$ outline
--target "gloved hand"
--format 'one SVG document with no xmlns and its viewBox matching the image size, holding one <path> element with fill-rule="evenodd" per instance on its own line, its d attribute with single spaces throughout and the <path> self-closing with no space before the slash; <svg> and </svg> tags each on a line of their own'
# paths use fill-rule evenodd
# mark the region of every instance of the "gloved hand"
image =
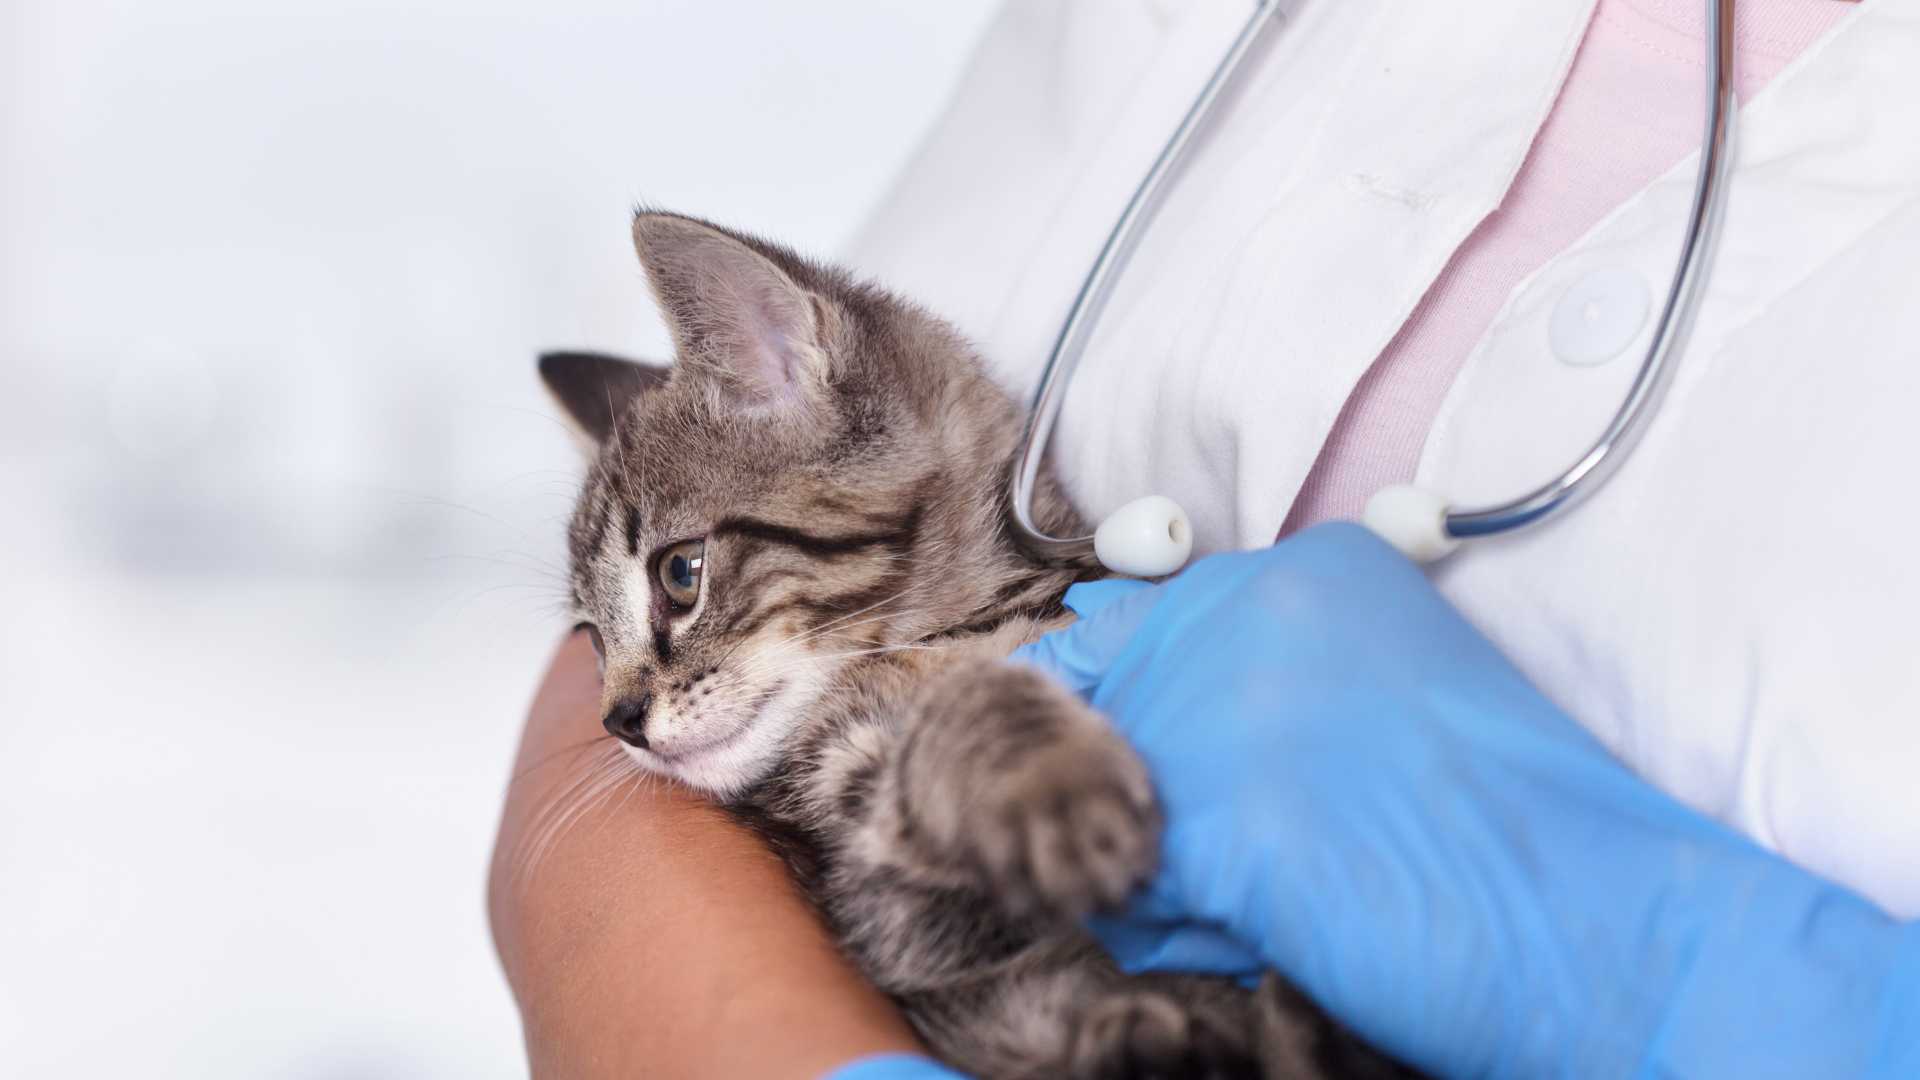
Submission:
<svg viewBox="0 0 1920 1080">
<path fill-rule="evenodd" d="M 965 1080 L 960 1074 L 923 1057 L 901 1054 L 885 1054 L 860 1059 L 836 1069 L 822 1080 Z"/>
<path fill-rule="evenodd" d="M 1361 1035 L 1416 1066 L 1449 1076 L 1920 1076 L 1920 936 L 1853 894 L 1800 870 L 1641 782 L 1536 690 L 1398 554 L 1358 526 L 1323 526 L 1262 551 L 1207 558 L 1160 587 L 1100 582 L 1068 593 L 1082 621 L 1018 653 L 1080 690 L 1134 742 L 1151 769 L 1167 818 L 1161 875 L 1127 915 L 1095 927 L 1124 964 L 1249 973 L 1261 965 L 1278 969 Z"/>
</svg>

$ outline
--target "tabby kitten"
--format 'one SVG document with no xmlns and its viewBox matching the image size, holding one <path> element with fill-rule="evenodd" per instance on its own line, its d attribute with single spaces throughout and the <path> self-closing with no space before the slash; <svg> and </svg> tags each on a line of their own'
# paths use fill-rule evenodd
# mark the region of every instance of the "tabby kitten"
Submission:
<svg viewBox="0 0 1920 1080">
<path fill-rule="evenodd" d="M 772 244 L 684 217 L 643 211 L 633 223 L 638 254 L 674 337 L 677 363 L 666 369 L 580 353 L 543 356 L 541 375 L 596 449 L 570 529 L 572 599 L 604 660 L 604 722 L 638 766 L 711 793 L 769 838 L 866 975 L 894 997 L 939 1056 L 980 1077 L 1263 1076 L 1394 1075 L 1396 1070 L 1331 1027 L 1306 1000 L 1271 980 L 1258 996 L 1219 979 L 1123 976 L 1079 927 L 1090 910 L 1118 904 L 1154 870 L 1160 821 L 1143 764 L 1100 716 L 1045 676 L 1005 660 L 1012 649 L 1072 620 L 1060 598 L 1083 568 L 1037 565 L 1004 528 L 1005 478 L 1024 415 L 951 328 L 926 312 Z M 1057 535 L 1081 524 L 1051 479 L 1040 487 L 1036 520 Z"/>
</svg>

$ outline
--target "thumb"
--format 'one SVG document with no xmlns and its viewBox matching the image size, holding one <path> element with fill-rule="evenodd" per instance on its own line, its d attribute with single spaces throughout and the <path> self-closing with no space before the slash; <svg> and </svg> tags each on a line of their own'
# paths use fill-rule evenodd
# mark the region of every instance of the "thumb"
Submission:
<svg viewBox="0 0 1920 1080">
<path fill-rule="evenodd" d="M 1162 588 L 1131 580 L 1110 580 L 1073 585 L 1066 594 L 1065 603 L 1081 617 L 1073 625 L 1051 633 L 1014 651 L 1010 659 L 1039 667 L 1084 697 L 1098 685 L 1111 663 L 1119 655 L 1160 597 Z"/>
<path fill-rule="evenodd" d="M 1268 967 L 1258 953 L 1218 926 L 1198 921 L 1153 919 L 1135 912 L 1155 906 L 1150 902 L 1136 902 L 1134 909 L 1120 914 L 1094 916 L 1088 920 L 1088 927 L 1122 970 L 1132 974 L 1156 970 L 1206 973 L 1244 978 L 1258 976 Z"/>
</svg>

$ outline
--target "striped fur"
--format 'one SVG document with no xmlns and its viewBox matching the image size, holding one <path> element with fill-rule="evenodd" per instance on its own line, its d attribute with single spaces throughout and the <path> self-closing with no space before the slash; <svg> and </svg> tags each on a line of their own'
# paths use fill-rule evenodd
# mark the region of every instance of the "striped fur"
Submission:
<svg viewBox="0 0 1920 1080">
<path fill-rule="evenodd" d="M 1047 678 L 1005 660 L 1010 650 L 1071 619 L 1059 602 L 1081 568 L 1036 565 L 1005 532 L 1005 481 L 1023 415 L 948 326 L 901 300 L 765 242 L 682 217 L 639 214 L 635 242 L 677 342 L 675 368 L 630 372 L 587 358 L 542 365 L 558 396 L 598 446 L 570 530 L 573 602 L 603 638 L 607 708 L 646 696 L 646 746 L 627 748 L 637 764 L 718 796 L 777 849 L 863 971 L 900 1001 L 928 1043 L 946 1059 L 981 1077 L 1126 1076 L 1321 1076 L 1345 1059 L 1357 1075 L 1396 1075 L 1370 1054 L 1338 1059 L 1352 1046 L 1308 1004 L 1275 983 L 1257 996 L 1216 980 L 1123 977 L 1078 927 L 1085 913 L 1118 903 L 1153 871 L 1160 820 L 1144 767 L 1104 720 Z M 705 538 L 705 562 L 696 602 L 680 610 L 655 581 L 657 552 L 691 538 Z M 1080 524 L 1050 479 L 1040 485 L 1039 520 L 1058 532 Z"/>
</svg>

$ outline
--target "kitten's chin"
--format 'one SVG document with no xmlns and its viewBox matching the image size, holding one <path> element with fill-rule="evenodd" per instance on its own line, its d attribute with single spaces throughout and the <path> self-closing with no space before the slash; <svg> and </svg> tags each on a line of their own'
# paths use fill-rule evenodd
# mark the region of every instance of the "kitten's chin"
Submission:
<svg viewBox="0 0 1920 1080">
<path fill-rule="evenodd" d="M 622 748 L 635 763 L 650 772 L 667 776 L 692 788 L 723 799 L 742 794 L 777 769 L 782 760 L 785 743 L 801 726 L 807 707 L 817 699 L 820 689 L 817 679 L 793 678 L 738 730 L 714 742 L 680 751 L 663 753 L 622 744 Z"/>
</svg>

